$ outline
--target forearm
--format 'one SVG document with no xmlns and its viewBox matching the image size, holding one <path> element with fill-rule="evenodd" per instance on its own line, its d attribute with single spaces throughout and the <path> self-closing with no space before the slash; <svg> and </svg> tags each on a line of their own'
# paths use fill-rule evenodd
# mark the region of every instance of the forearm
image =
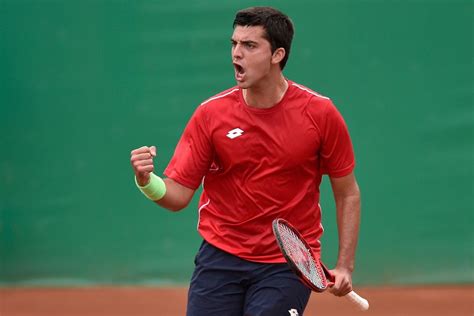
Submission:
<svg viewBox="0 0 474 316">
<path fill-rule="evenodd" d="M 355 255 L 357 246 L 360 222 L 360 195 L 357 189 L 357 193 L 342 197 L 336 199 L 337 219 L 339 238 L 339 250 L 337 264 L 337 268 L 347 269 L 352 272 L 354 268 L 355 260 Z"/>
<path fill-rule="evenodd" d="M 186 187 L 171 179 L 162 179 L 153 173 L 154 169 L 153 159 L 156 155 L 156 146 L 143 146 L 132 151 L 130 161 L 135 174 L 135 178 L 136 184 L 145 196 L 159 205 L 172 211 L 179 211 L 188 205 L 194 194 L 195 190 Z"/>
<path fill-rule="evenodd" d="M 190 202 L 195 191 L 186 187 L 185 187 L 180 184 L 169 178 L 162 179 L 166 186 L 166 192 L 164 196 L 160 199 L 154 202 L 160 206 L 169 210 L 174 211 L 178 211 L 186 207 Z"/>
<path fill-rule="evenodd" d="M 172 211 L 178 211 L 186 207 L 191 200 L 195 190 L 188 188 L 169 178 L 163 179 L 151 172 L 146 180 L 144 177 L 139 180 L 136 176 L 136 182 L 137 186 L 146 197 L 162 207 Z"/>
<path fill-rule="evenodd" d="M 354 268 L 355 255 L 357 246 L 360 222 L 360 193 L 358 185 L 354 175 L 354 173 L 340 178 L 331 178 L 331 183 L 334 195 L 336 206 L 338 231 L 339 237 L 339 251 L 338 255 L 337 268 L 345 269 L 352 272 Z"/>
</svg>

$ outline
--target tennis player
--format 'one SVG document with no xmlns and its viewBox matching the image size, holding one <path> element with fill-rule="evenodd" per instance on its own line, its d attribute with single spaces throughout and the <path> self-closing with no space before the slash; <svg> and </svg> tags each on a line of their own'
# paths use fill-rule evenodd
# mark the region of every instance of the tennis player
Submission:
<svg viewBox="0 0 474 316">
<path fill-rule="evenodd" d="M 138 188 L 149 198 L 165 209 L 177 211 L 187 206 L 197 188 L 202 184 L 203 190 L 200 198 L 198 230 L 204 240 L 195 258 L 195 268 L 189 288 L 187 316 L 302 315 L 311 293 L 289 269 L 272 234 L 272 220 L 277 217 L 284 218 L 294 225 L 310 243 L 315 253 L 320 253 L 320 238 L 322 233 L 319 185 L 324 174 L 329 176 L 336 204 L 339 239 L 339 254 L 334 273 L 336 281 L 331 290 L 337 297 L 346 294 L 352 289 L 352 275 L 359 228 L 360 206 L 360 192 L 353 172 L 355 163 L 351 140 L 344 120 L 330 99 L 286 78 L 282 72 L 289 57 L 294 28 L 290 19 L 280 11 L 269 7 L 253 7 L 237 12 L 233 25 L 231 56 L 237 85 L 208 99 L 198 106 L 187 125 L 162 178 L 154 174 L 153 159 L 156 155 L 156 148 L 145 146 L 132 151 L 131 160 Z"/>
</svg>

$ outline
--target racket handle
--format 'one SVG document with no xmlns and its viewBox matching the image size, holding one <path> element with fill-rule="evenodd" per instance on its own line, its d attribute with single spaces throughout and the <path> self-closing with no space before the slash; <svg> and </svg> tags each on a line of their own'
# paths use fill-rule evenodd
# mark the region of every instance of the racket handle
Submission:
<svg viewBox="0 0 474 316">
<path fill-rule="evenodd" d="M 356 292 L 352 291 L 345 295 L 345 296 L 347 299 L 359 307 L 360 310 L 365 311 L 369 309 L 369 305 L 368 301 L 357 294 Z"/>
</svg>

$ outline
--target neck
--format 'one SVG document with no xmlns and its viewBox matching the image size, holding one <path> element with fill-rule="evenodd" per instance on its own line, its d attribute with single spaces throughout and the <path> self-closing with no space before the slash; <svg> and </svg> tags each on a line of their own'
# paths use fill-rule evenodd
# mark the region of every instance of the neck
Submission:
<svg viewBox="0 0 474 316">
<path fill-rule="evenodd" d="M 280 102 L 284 95 L 288 87 L 288 83 L 281 73 L 273 80 L 265 80 L 263 84 L 245 89 L 243 89 L 243 93 L 244 99 L 247 104 L 252 107 L 259 108 L 270 108 Z"/>
</svg>

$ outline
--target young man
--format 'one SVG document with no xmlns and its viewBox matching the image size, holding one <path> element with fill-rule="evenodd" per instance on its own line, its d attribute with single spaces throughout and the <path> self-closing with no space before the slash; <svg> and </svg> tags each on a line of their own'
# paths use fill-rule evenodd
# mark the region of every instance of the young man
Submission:
<svg viewBox="0 0 474 316">
<path fill-rule="evenodd" d="M 272 234 L 271 222 L 274 218 L 281 217 L 286 219 L 300 230 L 315 252 L 320 252 L 319 240 L 323 232 L 319 202 L 319 187 L 323 173 L 329 175 L 336 203 L 339 238 L 339 255 L 334 274 L 337 280 L 331 290 L 336 295 L 341 296 L 349 292 L 352 286 L 351 278 L 359 229 L 360 193 L 353 172 L 355 163 L 351 141 L 344 120 L 330 100 L 303 86 L 286 79 L 282 73 L 289 55 L 294 26 L 286 15 L 270 7 L 254 7 L 236 13 L 232 38 L 232 59 L 237 85 L 203 102 L 196 110 L 185 129 L 172 158 L 164 173 L 168 178 L 162 179 L 153 174 L 153 159 L 156 155 L 156 147 L 142 147 L 131 152 L 131 160 L 138 187 L 151 199 L 164 208 L 177 211 L 187 206 L 196 190 L 202 183 L 203 190 L 199 205 L 199 218 L 198 229 L 204 240 L 195 260 L 196 267 L 190 284 L 187 312 L 191 316 L 231 315 L 302 315 L 311 293 L 289 269 Z"/>
</svg>

